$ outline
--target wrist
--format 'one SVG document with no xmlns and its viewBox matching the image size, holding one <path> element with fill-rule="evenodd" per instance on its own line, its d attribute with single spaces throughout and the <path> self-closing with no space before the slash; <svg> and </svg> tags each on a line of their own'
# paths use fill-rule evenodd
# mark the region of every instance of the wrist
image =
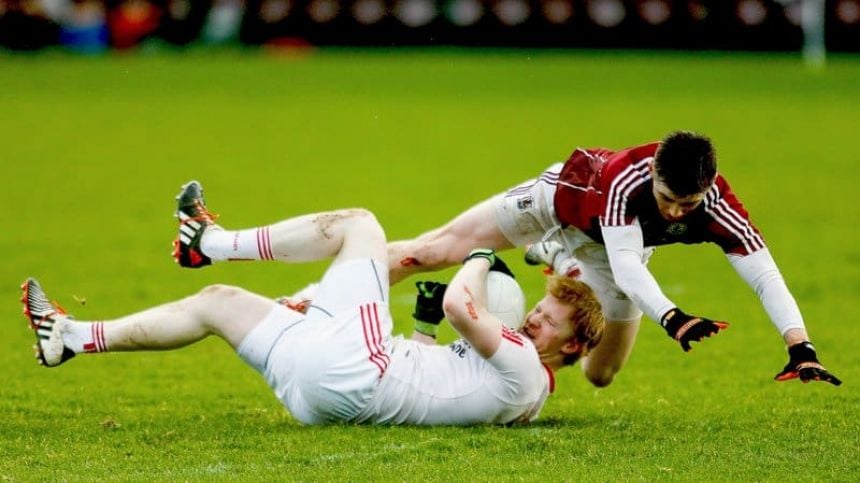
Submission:
<svg viewBox="0 0 860 483">
<path fill-rule="evenodd" d="M 810 341 L 803 341 L 794 344 L 788 347 L 789 356 L 793 359 L 809 360 L 816 357 L 816 353 L 815 348 Z"/>
<path fill-rule="evenodd" d="M 479 248 L 473 250 L 464 258 L 463 262 L 464 264 L 472 260 L 478 259 L 482 259 L 486 260 L 490 267 L 495 261 L 495 254 L 494 250 L 485 248 Z"/>
<path fill-rule="evenodd" d="M 664 328 L 668 328 L 669 325 L 675 317 L 679 315 L 683 315 L 683 313 L 678 307 L 674 307 L 669 310 L 665 313 L 663 315 L 661 319 L 660 323 Z"/>
</svg>

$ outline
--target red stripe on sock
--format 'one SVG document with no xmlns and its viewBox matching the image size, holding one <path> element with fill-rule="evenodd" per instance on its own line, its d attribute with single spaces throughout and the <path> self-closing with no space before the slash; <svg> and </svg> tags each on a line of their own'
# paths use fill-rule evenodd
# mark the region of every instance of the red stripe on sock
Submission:
<svg viewBox="0 0 860 483">
<path fill-rule="evenodd" d="M 260 260 L 274 260 L 271 244 L 270 230 L 268 226 L 256 229 L 256 235 L 258 252 Z"/>
<path fill-rule="evenodd" d="M 107 350 L 107 347 L 105 342 L 104 335 L 103 323 L 99 322 L 94 324 L 95 326 L 96 324 L 97 345 L 99 349 L 99 352 L 103 352 Z"/>
<path fill-rule="evenodd" d="M 266 227 L 265 230 L 265 244 L 269 260 L 274 260 L 274 256 L 272 250 L 271 238 L 270 233 L 270 227 Z"/>
<path fill-rule="evenodd" d="M 91 342 L 89 345 L 93 349 L 92 351 L 88 350 L 86 351 L 89 352 L 98 352 L 98 346 L 96 340 L 96 330 L 95 323 L 91 324 L 90 323 L 91 337 Z M 85 351 L 88 345 L 85 345 Z"/>
<path fill-rule="evenodd" d="M 259 258 L 261 259 L 265 259 L 264 255 L 263 255 L 261 239 L 261 230 L 262 229 L 258 228 L 255 233 L 256 235 L 256 239 L 258 251 Z"/>
</svg>

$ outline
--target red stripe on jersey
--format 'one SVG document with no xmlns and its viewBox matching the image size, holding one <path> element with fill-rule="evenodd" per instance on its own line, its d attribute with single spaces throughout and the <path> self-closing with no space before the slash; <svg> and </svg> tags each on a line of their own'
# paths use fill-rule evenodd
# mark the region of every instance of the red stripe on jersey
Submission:
<svg viewBox="0 0 860 483">
<path fill-rule="evenodd" d="M 524 343 L 521 335 L 513 331 L 506 326 L 502 326 L 502 337 L 515 344 L 523 348 Z"/>
<path fill-rule="evenodd" d="M 381 363 L 376 359 L 371 340 L 372 334 L 368 335 L 373 330 L 368 326 L 370 325 L 369 316 L 369 312 L 367 311 L 365 306 L 360 306 L 360 312 L 363 332 L 366 346 L 369 352 L 369 361 L 376 365 L 380 372 L 380 378 L 384 372 L 384 369 Z"/>
<path fill-rule="evenodd" d="M 369 352 L 369 360 L 377 366 L 380 372 L 380 378 L 383 375 L 389 363 L 389 356 L 383 352 L 383 347 L 381 343 L 381 329 L 378 317 L 378 313 L 375 309 L 375 303 L 373 308 L 369 305 L 360 306 L 360 311 L 365 342 Z"/>
<path fill-rule="evenodd" d="M 376 346 L 380 359 L 382 359 L 386 367 L 387 367 L 390 362 L 390 358 L 384 351 L 384 346 L 382 342 L 382 330 L 379 316 L 378 311 L 378 307 L 376 303 L 371 304 L 373 316 L 376 332 Z"/>
<path fill-rule="evenodd" d="M 555 382 L 554 373 L 549 367 L 544 364 L 542 364 L 547 374 L 548 381 L 549 387 L 549 393 L 551 394 L 554 392 L 555 388 Z"/>
<path fill-rule="evenodd" d="M 649 163 L 654 158 L 648 157 L 624 169 L 611 183 L 607 200 L 606 210 L 604 214 L 604 224 L 608 226 L 621 226 L 626 225 L 625 221 L 628 197 L 636 188 L 650 179 Z"/>
</svg>

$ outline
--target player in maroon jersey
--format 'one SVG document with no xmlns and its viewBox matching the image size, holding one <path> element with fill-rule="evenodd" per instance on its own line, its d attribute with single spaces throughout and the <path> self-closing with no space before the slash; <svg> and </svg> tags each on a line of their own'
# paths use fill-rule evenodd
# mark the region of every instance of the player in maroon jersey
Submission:
<svg viewBox="0 0 860 483">
<path fill-rule="evenodd" d="M 759 231 L 750 223 L 748 214 L 723 177 L 716 173 L 716 155 L 708 137 L 678 130 L 657 142 L 616 151 L 605 149 L 576 149 L 566 162 L 553 164 L 542 175 L 470 208 L 449 223 L 414 239 L 388 244 L 392 283 L 417 272 L 435 270 L 456 264 L 474 247 L 506 248 L 531 246 L 528 255 L 592 286 L 601 302 L 607 323 L 603 340 L 584 362 L 583 371 L 594 386 L 607 386 L 625 363 L 633 347 L 643 312 L 659 323 L 688 352 L 691 342 L 715 335 L 729 324 L 686 314 L 664 294 L 645 265 L 656 245 L 711 242 L 719 245 L 738 274 L 757 292 L 767 313 L 787 344 L 790 360 L 774 379 L 822 380 L 838 385 L 842 382 L 821 365 L 805 329 L 803 318 Z"/>
</svg>

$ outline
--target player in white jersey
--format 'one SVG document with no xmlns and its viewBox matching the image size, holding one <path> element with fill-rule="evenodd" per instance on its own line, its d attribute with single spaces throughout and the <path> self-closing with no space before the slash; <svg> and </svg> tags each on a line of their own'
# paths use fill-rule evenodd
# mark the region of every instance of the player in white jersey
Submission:
<svg viewBox="0 0 860 483">
<path fill-rule="evenodd" d="M 599 305 L 587 284 L 560 277 L 551 280 L 547 294 L 527 316 L 521 329 L 511 331 L 487 311 L 483 294 L 486 273 L 498 263 L 493 250 L 476 250 L 466 259 L 445 293 L 443 304 L 448 320 L 464 338 L 448 346 L 433 346 L 391 335 L 392 321 L 388 306 L 388 266 L 385 234 L 373 215 L 364 209 L 352 209 L 300 216 L 251 232 L 266 235 L 248 240 L 277 259 L 298 262 L 334 257 L 310 302 L 300 311 L 236 287 L 211 286 L 192 296 L 111 321 L 87 322 L 73 320 L 47 298 L 38 282 L 29 278 L 24 284 L 23 308 L 37 337 L 37 359 L 46 366 L 57 366 L 79 353 L 176 349 L 215 334 L 229 343 L 245 361 L 261 373 L 296 420 L 309 424 L 340 422 L 396 424 L 504 424 L 534 420 L 553 388 L 553 372 L 576 361 L 599 343 L 604 327 Z M 176 253 L 179 263 L 194 257 L 221 260 L 221 241 L 241 245 L 243 232 L 224 231 L 205 208 L 199 183 L 186 183 L 179 199 L 180 234 Z"/>
</svg>

